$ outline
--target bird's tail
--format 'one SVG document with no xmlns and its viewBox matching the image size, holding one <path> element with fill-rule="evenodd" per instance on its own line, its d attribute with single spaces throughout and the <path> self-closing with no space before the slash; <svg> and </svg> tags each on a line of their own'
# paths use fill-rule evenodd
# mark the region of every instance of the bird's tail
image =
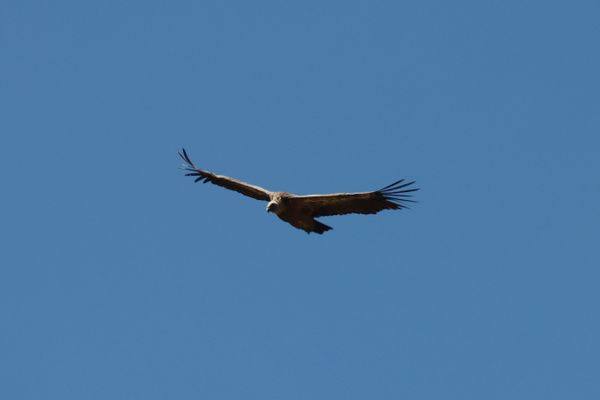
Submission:
<svg viewBox="0 0 600 400">
<path fill-rule="evenodd" d="M 307 230 L 307 233 L 314 232 L 318 234 L 322 234 L 327 231 L 332 230 L 333 228 L 320 222 L 316 220 L 312 220 L 314 221 L 313 227 L 312 225 L 311 230 Z"/>
</svg>

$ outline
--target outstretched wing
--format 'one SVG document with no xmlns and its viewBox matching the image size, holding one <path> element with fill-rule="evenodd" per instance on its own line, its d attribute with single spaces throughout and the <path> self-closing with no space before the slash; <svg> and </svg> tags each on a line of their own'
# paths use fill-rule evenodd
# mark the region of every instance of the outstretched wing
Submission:
<svg viewBox="0 0 600 400">
<path fill-rule="evenodd" d="M 409 188 L 415 181 L 404 183 L 404 179 L 376 191 L 371 192 L 353 193 L 341 193 L 321 195 L 296 196 L 289 199 L 295 206 L 308 212 L 315 217 L 356 213 L 359 214 L 373 214 L 386 209 L 399 209 L 408 208 L 407 203 L 416 202 L 410 199 L 412 192 L 419 190 L 418 188 Z"/>
<path fill-rule="evenodd" d="M 256 199 L 259 200 L 270 201 L 270 192 L 260 187 L 248 184 L 249 183 L 242 182 L 230 177 L 214 174 L 211 172 L 198 168 L 190 159 L 185 150 L 182 147 L 182 151 L 178 153 L 187 165 L 188 166 L 184 169 L 189 172 L 184 175 L 197 177 L 194 182 L 202 181 L 204 183 L 209 182 L 226 188 Z"/>
</svg>

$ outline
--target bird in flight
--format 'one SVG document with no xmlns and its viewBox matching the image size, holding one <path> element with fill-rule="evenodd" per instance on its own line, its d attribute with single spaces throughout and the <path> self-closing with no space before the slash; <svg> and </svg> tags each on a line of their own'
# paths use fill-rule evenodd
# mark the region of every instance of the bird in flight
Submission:
<svg viewBox="0 0 600 400">
<path fill-rule="evenodd" d="M 179 154 L 186 164 L 186 176 L 196 177 L 195 182 L 201 181 L 205 183 L 209 182 L 240 193 L 255 199 L 268 202 L 266 211 L 276 214 L 280 219 L 305 232 L 321 234 L 333 228 L 315 219 L 318 217 L 356 213 L 357 214 L 374 214 L 387 209 L 393 210 L 407 208 L 407 203 L 416 202 L 410 198 L 412 193 L 420 189 L 411 187 L 416 181 L 406 182 L 402 179 L 378 190 L 369 192 L 324 194 L 298 195 L 286 192 L 273 192 L 254 185 L 249 184 L 227 176 L 220 175 L 198 168 L 191 160 L 183 148 Z"/>
</svg>

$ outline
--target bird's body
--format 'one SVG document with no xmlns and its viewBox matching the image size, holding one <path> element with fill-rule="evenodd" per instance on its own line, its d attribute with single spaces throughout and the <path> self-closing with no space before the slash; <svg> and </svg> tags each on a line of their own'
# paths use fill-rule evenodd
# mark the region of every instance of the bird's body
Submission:
<svg viewBox="0 0 600 400">
<path fill-rule="evenodd" d="M 419 190 L 415 188 L 406 188 L 414 182 L 403 183 L 403 179 L 376 191 L 356 193 L 341 193 L 318 195 L 297 195 L 286 192 L 272 192 L 257 186 L 251 185 L 226 176 L 218 175 L 199 168 L 191 161 L 184 148 L 179 154 L 186 163 L 187 176 L 197 177 L 195 181 L 209 182 L 243 194 L 258 200 L 267 201 L 267 211 L 276 214 L 279 218 L 297 228 L 309 233 L 314 232 L 320 234 L 333 229 L 319 221 L 315 217 L 355 213 L 362 214 L 374 214 L 385 209 L 398 209 L 407 208 L 406 202 L 415 202 L 410 199 L 410 193 Z"/>
<path fill-rule="evenodd" d="M 294 206 L 293 199 L 299 196 L 284 192 L 275 192 L 272 197 L 272 199 L 267 206 L 267 211 L 275 213 L 280 219 L 299 229 L 301 229 L 309 233 L 314 232 L 321 234 L 332 229 L 332 228 L 316 220 L 312 214 L 310 208 L 301 206 L 299 207 Z"/>
</svg>

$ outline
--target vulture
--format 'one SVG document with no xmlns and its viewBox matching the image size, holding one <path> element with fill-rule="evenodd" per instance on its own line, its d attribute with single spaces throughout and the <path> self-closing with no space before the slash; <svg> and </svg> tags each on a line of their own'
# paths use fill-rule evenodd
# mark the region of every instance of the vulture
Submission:
<svg viewBox="0 0 600 400">
<path fill-rule="evenodd" d="M 189 157 L 186 151 L 183 147 L 179 155 L 185 163 L 186 176 L 196 177 L 195 182 L 211 183 L 256 199 L 267 202 L 266 211 L 277 215 L 280 219 L 305 232 L 321 234 L 333 228 L 320 222 L 316 218 L 326 216 L 350 214 L 374 214 L 386 209 L 393 210 L 408 208 L 407 203 L 416 203 L 411 198 L 411 193 L 420 189 L 411 187 L 416 181 L 407 182 L 403 179 L 375 191 L 365 192 L 303 195 L 298 195 L 286 192 L 272 192 L 258 186 L 252 185 L 227 176 L 219 175 L 196 166 Z"/>
</svg>

